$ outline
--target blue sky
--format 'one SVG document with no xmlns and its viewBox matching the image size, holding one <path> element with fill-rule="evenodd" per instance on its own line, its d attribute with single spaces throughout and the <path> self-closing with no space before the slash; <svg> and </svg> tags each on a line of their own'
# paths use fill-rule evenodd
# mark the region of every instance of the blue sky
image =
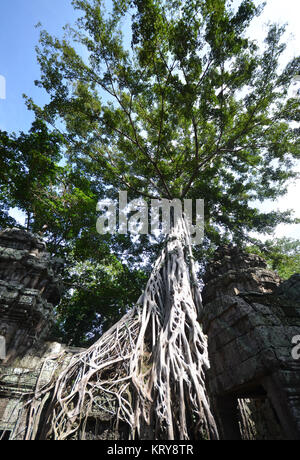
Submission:
<svg viewBox="0 0 300 460">
<path fill-rule="evenodd" d="M 26 131 L 30 128 L 33 117 L 32 113 L 28 111 L 24 103 L 23 93 L 31 97 L 41 106 L 47 101 L 47 95 L 34 85 L 34 80 L 39 78 L 39 69 L 36 59 L 35 47 L 38 43 L 39 30 L 34 27 L 39 21 L 49 33 L 59 36 L 62 34 L 62 27 L 67 23 L 73 23 L 76 18 L 76 14 L 71 4 L 71 0 L 0 0 L 0 87 L 1 85 L 1 76 L 5 76 L 6 86 L 6 98 L 1 100 L 1 87 L 0 91 L 0 129 L 10 132 Z M 286 36 L 289 41 L 284 64 L 294 56 L 299 55 L 300 33 L 299 21 L 300 13 L 300 0 L 268 0 L 263 15 L 253 21 L 250 31 L 251 36 L 259 41 L 264 38 L 266 31 L 265 23 L 269 22 L 289 23 Z M 300 194 L 300 181 L 290 185 L 288 195 L 276 202 L 267 201 L 260 208 L 267 211 L 277 209 L 283 210 L 293 208 L 296 212 L 296 216 L 300 218 L 299 198 Z M 280 224 L 276 231 L 276 236 L 288 236 L 300 239 L 300 225 L 285 226 Z M 234 0 L 235 3 L 240 1 Z"/>
<path fill-rule="evenodd" d="M 22 94 L 24 93 L 32 97 L 42 105 L 48 99 L 43 91 L 34 86 L 34 80 L 39 79 L 39 67 L 36 60 L 35 46 L 38 44 L 39 30 L 34 27 L 40 21 L 43 27 L 51 33 L 57 35 L 61 34 L 62 27 L 68 22 L 73 22 L 76 17 L 70 0 L 1 0 L 0 7 L 0 74 L 6 78 L 6 100 L 0 99 L 0 129 L 18 132 L 22 130 L 26 131 L 30 128 L 33 116 L 26 108 Z"/>
</svg>

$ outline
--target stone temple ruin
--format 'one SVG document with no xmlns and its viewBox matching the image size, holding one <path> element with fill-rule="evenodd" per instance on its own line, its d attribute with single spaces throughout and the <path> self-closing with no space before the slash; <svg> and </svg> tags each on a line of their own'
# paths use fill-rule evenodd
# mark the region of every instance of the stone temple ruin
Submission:
<svg viewBox="0 0 300 460">
<path fill-rule="evenodd" d="M 22 426 L 27 422 L 19 418 L 19 411 L 27 395 L 31 394 L 37 384 L 42 385 L 47 383 L 55 369 L 51 365 L 51 360 L 46 363 L 46 358 L 66 348 L 67 358 L 77 352 L 77 348 L 68 348 L 61 344 L 47 341 L 48 336 L 54 321 L 54 306 L 59 303 L 62 288 L 58 274 L 62 261 L 58 259 L 52 259 L 46 251 L 46 246 L 42 239 L 30 233 L 17 229 L 7 229 L 0 232 L 0 439 L 9 439 L 15 431 L 19 433 L 15 439 L 22 439 Z"/>
<path fill-rule="evenodd" d="M 258 256 L 245 253 L 235 247 L 219 247 L 214 259 L 207 269 L 202 297 L 204 309 L 200 320 L 207 338 L 210 367 L 207 373 L 207 388 L 221 439 L 300 439 L 300 362 L 292 358 L 292 338 L 300 334 L 300 274 L 283 283 L 275 273 L 267 269 L 266 263 Z M 0 232 L 0 439 L 24 439 L 27 412 L 21 411 L 23 404 L 36 388 L 43 388 L 55 373 L 57 364 L 54 358 L 63 351 L 63 367 L 80 349 L 49 341 L 49 333 L 54 320 L 54 307 L 59 303 L 62 288 L 59 273 L 62 261 L 50 257 L 41 238 L 19 229 L 8 229 Z"/>
<path fill-rule="evenodd" d="M 0 283 L 1 295 L 0 312 L 1 324 L 0 334 L 5 341 L 6 355 L 4 362 L 8 362 L 25 353 L 37 340 L 41 341 L 46 336 L 54 321 L 53 306 L 57 305 L 60 299 L 59 279 L 55 276 L 57 260 L 50 260 L 50 256 L 45 251 L 45 243 L 40 239 L 28 233 L 15 229 L 0 232 Z"/>
<path fill-rule="evenodd" d="M 256 255 L 243 253 L 238 248 L 222 247 L 215 254 L 215 258 L 208 268 L 204 281 L 203 299 L 204 311 L 202 319 L 204 330 L 208 337 L 208 347 L 210 366 L 208 373 L 209 394 L 215 406 L 215 412 L 219 421 L 221 437 L 225 439 L 241 439 L 242 435 L 239 424 L 238 400 L 248 400 L 248 408 L 252 413 L 255 435 L 262 439 L 300 439 L 300 362 L 292 358 L 292 338 L 300 334 L 300 275 L 295 275 L 283 284 L 275 273 L 267 269 L 267 265 L 263 259 Z"/>
</svg>

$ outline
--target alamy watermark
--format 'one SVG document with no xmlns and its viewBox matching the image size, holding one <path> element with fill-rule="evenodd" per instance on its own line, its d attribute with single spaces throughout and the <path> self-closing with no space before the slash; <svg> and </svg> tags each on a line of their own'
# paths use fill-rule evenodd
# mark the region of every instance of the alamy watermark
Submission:
<svg viewBox="0 0 300 460">
<path fill-rule="evenodd" d="M 102 213 L 97 220 L 96 228 L 99 234 L 104 234 L 108 233 L 113 234 L 117 233 L 122 234 L 144 235 L 149 234 L 157 235 L 158 233 L 169 234 L 172 227 L 176 225 L 177 221 L 181 218 L 184 213 L 188 227 L 188 229 L 192 244 L 201 244 L 204 237 L 204 199 L 184 199 L 183 202 L 179 199 L 167 200 L 169 199 L 152 199 L 150 207 L 143 198 L 135 199 L 128 203 L 126 191 L 119 191 L 119 204 L 110 199 L 105 199 L 98 202 L 96 210 Z M 118 227 L 117 224 L 117 209 L 118 211 Z"/>
<path fill-rule="evenodd" d="M 295 345 L 292 350 L 292 358 L 295 360 L 299 360 L 300 358 L 300 335 L 299 335 L 292 337 L 292 344 Z"/>
<path fill-rule="evenodd" d="M 292 95 L 293 97 L 298 98 L 300 97 L 300 75 L 295 75 L 293 78 L 293 88 Z"/>
<path fill-rule="evenodd" d="M 6 99 L 6 80 L 4 76 L 0 75 L 0 99 Z"/>
<path fill-rule="evenodd" d="M 6 357 L 6 340 L 4 336 L 0 335 L 0 360 L 4 360 Z"/>
</svg>

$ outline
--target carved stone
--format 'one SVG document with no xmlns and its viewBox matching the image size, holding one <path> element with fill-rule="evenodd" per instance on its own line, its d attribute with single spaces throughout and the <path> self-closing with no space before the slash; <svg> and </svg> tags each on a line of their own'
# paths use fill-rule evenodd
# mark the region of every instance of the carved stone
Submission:
<svg viewBox="0 0 300 460">
<path fill-rule="evenodd" d="M 220 433 L 223 439 L 300 439 L 300 362 L 292 358 L 292 338 L 300 334 L 300 275 L 296 274 L 283 283 L 277 275 L 268 269 L 265 261 L 258 256 L 245 253 L 236 248 L 229 246 L 219 248 L 207 270 L 204 289 L 202 294 L 204 309 L 202 315 L 203 328 L 208 337 L 210 368 L 207 372 L 208 388 L 218 421 Z M 23 439 L 27 414 L 21 410 L 23 403 L 35 389 L 45 386 L 57 370 L 57 357 L 59 353 L 61 370 L 68 364 L 73 355 L 83 350 L 53 342 L 45 342 L 53 320 L 53 308 L 58 303 L 62 287 L 57 272 L 62 262 L 47 255 L 45 244 L 38 236 L 16 229 L 0 231 L 0 361 L 0 425 L 0 439 Z M 102 414 L 92 414 L 97 423 L 91 418 L 90 438 L 94 439 L 95 423 L 101 427 L 96 439 L 113 439 L 109 420 Z"/>
<path fill-rule="evenodd" d="M 210 365 L 208 376 L 210 393 L 216 404 L 216 410 L 219 416 L 220 431 L 225 439 L 237 439 L 242 436 L 238 425 L 237 408 L 238 399 L 268 400 L 276 415 L 274 419 L 279 420 L 282 439 L 300 439 L 300 362 L 292 358 L 292 338 L 300 333 L 300 275 L 295 275 L 289 280 L 283 283 L 275 273 L 267 269 L 266 263 L 259 256 L 245 253 L 234 247 L 227 246 L 219 248 L 213 261 L 208 268 L 204 281 L 203 299 L 204 311 L 202 318 L 204 330 L 208 337 L 208 346 Z M 269 432 L 266 436 L 272 438 L 273 434 Z"/>
<path fill-rule="evenodd" d="M 5 339 L 6 353 L 3 364 L 10 361 L 27 350 L 40 340 L 45 340 L 54 321 L 53 308 L 60 300 L 61 283 L 57 271 L 63 261 L 57 259 L 52 259 L 46 251 L 45 243 L 37 236 L 19 229 L 14 228 L 0 231 L 0 335 Z"/>
<path fill-rule="evenodd" d="M 59 343 L 47 341 L 48 335 L 54 320 L 54 306 L 59 303 L 62 287 L 59 272 L 63 262 L 61 259 L 53 258 L 46 252 L 46 246 L 43 240 L 37 236 L 19 229 L 12 228 L 0 231 L 0 439 L 23 439 L 26 422 L 26 412 L 21 412 L 24 403 L 38 385 L 42 386 L 48 383 L 57 367 L 56 361 L 51 359 L 59 354 L 64 354 L 62 366 L 67 365 L 72 356 L 83 350 L 73 347 L 68 347 Z"/>
</svg>

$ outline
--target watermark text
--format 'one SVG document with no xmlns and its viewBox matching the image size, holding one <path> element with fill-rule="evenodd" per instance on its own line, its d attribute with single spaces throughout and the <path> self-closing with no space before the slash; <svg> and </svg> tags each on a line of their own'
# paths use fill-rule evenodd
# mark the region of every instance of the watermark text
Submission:
<svg viewBox="0 0 300 460">
<path fill-rule="evenodd" d="M 4 336 L 0 335 L 0 360 L 4 360 L 6 357 L 6 340 Z"/>
<path fill-rule="evenodd" d="M 295 360 L 299 360 L 300 358 L 300 335 L 299 335 L 292 337 L 292 344 L 295 345 L 292 350 L 292 358 Z"/>
<path fill-rule="evenodd" d="M 134 235 L 140 234 L 141 235 L 149 234 L 156 235 L 160 233 L 165 235 L 170 233 L 172 228 L 175 227 L 178 221 L 184 214 L 192 244 L 201 244 L 204 237 L 204 199 L 184 199 L 183 202 L 179 199 L 167 200 L 169 199 L 152 199 L 150 207 L 143 198 L 135 199 L 128 203 L 126 190 L 119 192 L 119 204 L 110 199 L 105 199 L 98 202 L 96 210 L 101 213 L 97 220 L 96 227 L 99 234 L 104 234 L 108 233 L 113 234 L 118 233 L 124 235 L 130 233 Z"/>
<path fill-rule="evenodd" d="M 0 75 L 0 99 L 6 99 L 6 80 L 4 76 L 2 75 Z"/>
</svg>

